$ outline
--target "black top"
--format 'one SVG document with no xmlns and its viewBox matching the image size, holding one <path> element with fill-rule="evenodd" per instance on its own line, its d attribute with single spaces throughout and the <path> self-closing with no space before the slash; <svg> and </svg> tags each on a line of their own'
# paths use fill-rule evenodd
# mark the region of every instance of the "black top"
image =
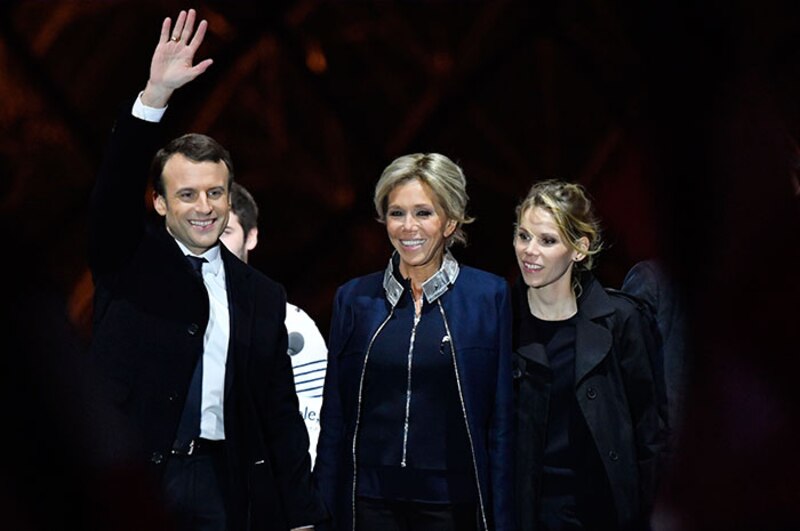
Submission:
<svg viewBox="0 0 800 531">
<path fill-rule="evenodd" d="M 586 451 L 584 447 L 588 440 L 588 433 L 573 390 L 574 384 L 575 349 L 575 317 L 560 321 L 544 321 L 528 312 L 521 324 L 520 333 L 522 341 L 529 343 L 535 342 L 544 345 L 550 367 L 542 369 L 548 372 L 551 380 L 548 411 L 542 487 L 544 495 L 575 491 L 579 457 Z"/>
</svg>

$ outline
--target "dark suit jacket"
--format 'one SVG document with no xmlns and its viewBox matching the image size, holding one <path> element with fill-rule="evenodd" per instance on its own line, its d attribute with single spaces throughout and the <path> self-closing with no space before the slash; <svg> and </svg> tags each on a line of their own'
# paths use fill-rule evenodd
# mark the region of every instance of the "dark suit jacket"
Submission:
<svg viewBox="0 0 800 531">
<path fill-rule="evenodd" d="M 683 409 L 683 400 L 687 378 L 687 330 L 683 304 L 683 298 L 679 288 L 656 260 L 645 260 L 635 264 L 626 275 L 621 288 L 625 292 L 632 294 L 648 304 L 657 323 L 661 338 L 663 373 L 666 389 L 670 427 L 674 432 L 680 428 Z"/>
<path fill-rule="evenodd" d="M 191 274 L 188 263 L 174 239 L 166 231 L 162 221 L 151 227 L 145 221 L 144 197 L 150 160 L 162 142 L 161 125 L 135 119 L 127 110 L 117 119 L 92 197 L 91 218 L 90 263 L 95 284 L 94 330 L 90 353 L 101 377 L 96 387 L 98 401 L 111 419 L 104 443 L 106 455 L 114 464 L 147 462 L 159 478 L 172 445 L 194 367 L 203 350 L 203 338 L 209 315 L 208 296 L 202 283 Z M 285 295 L 282 287 L 237 259 L 222 245 L 230 314 L 230 338 L 226 368 L 224 415 L 228 469 L 229 513 L 233 529 L 278 529 L 320 521 L 325 515 L 311 488 L 307 433 L 298 410 L 284 324 Z"/>
</svg>

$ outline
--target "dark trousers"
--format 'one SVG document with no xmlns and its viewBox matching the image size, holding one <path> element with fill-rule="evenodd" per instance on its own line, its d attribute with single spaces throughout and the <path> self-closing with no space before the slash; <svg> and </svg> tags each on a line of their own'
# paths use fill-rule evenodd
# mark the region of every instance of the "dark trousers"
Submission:
<svg viewBox="0 0 800 531">
<path fill-rule="evenodd" d="M 576 507 L 575 496 L 571 494 L 563 495 L 543 496 L 540 502 L 539 519 L 537 529 L 544 531 L 580 531 L 586 529 L 578 516 Z"/>
<path fill-rule="evenodd" d="M 163 487 L 167 508 L 176 520 L 179 531 L 225 531 L 227 527 L 225 506 L 222 486 L 224 459 L 222 452 L 213 452 L 194 455 L 173 455 L 168 459 L 163 479 Z"/>
<path fill-rule="evenodd" d="M 456 504 L 441 504 L 386 500 L 358 497 L 356 501 L 356 531 L 478 531 L 478 511 L 476 503 Z"/>
<path fill-rule="evenodd" d="M 582 500 L 582 497 L 574 494 L 544 495 L 540 501 L 537 530 L 546 531 L 619 531 L 620 527 L 616 524 L 612 502 L 607 502 L 601 505 L 592 500 Z"/>
</svg>

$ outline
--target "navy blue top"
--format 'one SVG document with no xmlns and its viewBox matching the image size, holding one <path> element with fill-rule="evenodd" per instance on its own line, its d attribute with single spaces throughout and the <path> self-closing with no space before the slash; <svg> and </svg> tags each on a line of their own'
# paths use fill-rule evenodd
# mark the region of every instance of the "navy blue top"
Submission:
<svg viewBox="0 0 800 531">
<path fill-rule="evenodd" d="M 362 417 L 358 445 L 358 495 L 367 497 L 435 503 L 459 503 L 477 501 L 477 495 L 464 416 L 460 404 L 449 338 L 437 303 L 424 302 L 419 320 L 415 328 L 415 310 L 409 282 L 399 278 L 406 288 L 391 317 L 374 341 L 365 377 Z M 404 430 L 409 373 L 408 366 L 412 332 L 414 337 L 412 357 L 407 439 Z M 402 466 L 404 454 L 406 466 Z"/>
<path fill-rule="evenodd" d="M 437 312 L 440 303 L 447 317 L 472 446 L 470 483 L 477 484 L 480 529 L 496 531 L 511 531 L 515 528 L 512 501 L 512 423 L 511 316 L 510 295 L 506 281 L 501 277 L 466 266 L 459 266 L 446 291 L 432 301 Z M 399 298 L 395 299 L 396 290 L 386 280 L 388 269 L 348 281 L 338 290 L 334 300 L 328 345 L 329 355 L 321 417 L 321 428 L 314 471 L 319 491 L 330 513 L 333 527 L 337 529 L 353 529 L 355 495 L 364 481 L 357 458 L 367 449 L 360 443 L 363 425 L 363 385 L 373 362 L 370 343 L 400 299 L 408 296 L 400 286 Z"/>
</svg>

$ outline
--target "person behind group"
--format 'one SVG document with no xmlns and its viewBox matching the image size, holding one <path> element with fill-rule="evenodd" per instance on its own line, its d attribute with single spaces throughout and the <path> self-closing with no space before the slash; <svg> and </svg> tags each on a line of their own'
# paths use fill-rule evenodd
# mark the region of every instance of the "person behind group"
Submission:
<svg viewBox="0 0 800 531">
<path fill-rule="evenodd" d="M 671 450 L 675 450 L 681 427 L 685 400 L 685 392 L 690 361 L 687 354 L 687 329 L 683 294 L 663 265 L 658 260 L 649 259 L 635 263 L 627 273 L 622 283 L 621 290 L 638 298 L 647 304 L 656 322 L 661 341 L 661 355 L 659 360 L 663 374 L 669 421 Z"/>
<path fill-rule="evenodd" d="M 206 135 L 190 134 L 176 138 L 158 151 L 163 131 L 160 121 L 172 93 L 205 71 L 212 62 L 209 58 L 193 66 L 194 56 L 205 35 L 207 23 L 202 20 L 194 33 L 195 10 L 181 11 L 173 27 L 166 17 L 151 61 L 150 78 L 133 105 L 120 114 L 113 129 L 92 196 L 90 261 L 95 287 L 95 307 L 90 359 L 100 375 L 95 386 L 97 403 L 105 404 L 113 421 L 101 426 L 110 467 L 125 467 L 127 463 L 144 463 L 161 486 L 164 502 L 181 530 L 271 530 L 297 528 L 321 521 L 326 515 L 311 486 L 307 435 L 300 417 L 291 373 L 284 322 L 285 296 L 281 286 L 235 258 L 218 240 L 228 221 L 233 167 L 229 152 Z M 142 201 L 151 158 L 154 208 L 165 222 L 148 226 Z"/>
<path fill-rule="evenodd" d="M 335 296 L 329 340 L 329 357 L 314 478 L 337 530 L 506 530 L 512 526 L 511 442 L 512 406 L 510 323 L 510 293 L 504 278 L 459 264 L 449 250 L 451 244 L 465 242 L 463 226 L 468 223 L 466 182 L 462 169 L 441 153 L 418 153 L 399 157 L 386 167 L 375 187 L 374 205 L 394 250 L 385 270 L 351 280 L 339 288 Z"/>
<path fill-rule="evenodd" d="M 316 454 L 316 444 L 319 432 L 319 416 L 322 399 L 322 392 L 327 362 L 327 349 L 324 338 L 310 316 L 300 308 L 287 302 L 285 324 L 288 334 L 288 352 L 291 357 L 295 387 L 297 393 L 301 415 L 305 421 L 310 441 L 309 450 L 313 466 Z M 231 210 L 226 228 L 220 238 L 227 248 L 247 264 L 249 252 L 255 248 L 258 242 L 258 222 L 259 208 L 251 193 L 237 181 L 231 184 Z"/>
<path fill-rule="evenodd" d="M 645 529 L 655 489 L 660 453 L 664 443 L 664 422 L 660 414 L 651 362 L 651 350 L 656 345 L 644 317 L 630 299 L 618 293 L 606 291 L 590 272 L 595 257 L 602 247 L 599 225 L 593 206 L 582 186 L 562 181 L 548 180 L 534 184 L 516 211 L 514 249 L 521 274 L 513 289 L 516 432 L 515 498 L 519 530 Z"/>
</svg>

